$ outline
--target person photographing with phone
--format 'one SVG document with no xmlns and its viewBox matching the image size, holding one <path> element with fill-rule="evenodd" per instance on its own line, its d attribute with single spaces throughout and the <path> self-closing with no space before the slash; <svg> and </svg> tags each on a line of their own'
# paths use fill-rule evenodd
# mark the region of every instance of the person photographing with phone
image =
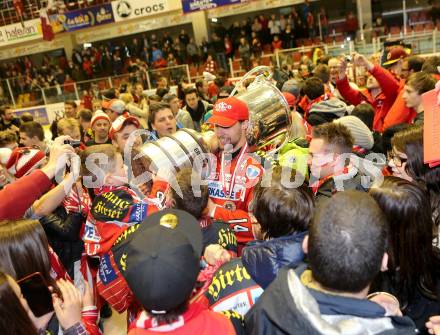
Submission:
<svg viewBox="0 0 440 335">
<path fill-rule="evenodd" d="M 98 316 L 98 310 L 93 304 L 93 295 L 86 282 L 83 294 L 71 283 L 70 279 L 65 273 L 61 273 L 62 267 L 48 245 L 44 230 L 38 221 L 32 220 L 8 220 L 0 222 L 0 268 L 10 276 L 9 285 L 15 287 L 14 291 L 18 297 L 28 317 L 23 317 L 23 311 L 17 305 L 17 301 L 9 305 L 11 297 L 3 296 L 2 278 L 0 274 L 0 334 L 47 334 L 80 335 L 84 334 L 97 335 L 101 333 L 96 324 Z M 17 327 L 24 327 L 12 332 L 12 322 Z M 14 286 L 14 282 L 18 282 L 19 290 Z M 35 331 L 23 331 L 34 327 Z"/>
<path fill-rule="evenodd" d="M 355 52 L 352 57 L 340 59 L 339 79 L 336 83 L 337 89 L 345 100 L 350 104 L 356 106 L 363 102 L 367 102 L 373 106 L 375 113 L 373 124 L 373 129 L 380 132 L 382 131 L 384 120 L 386 116 L 396 99 L 399 92 L 399 83 L 393 75 L 387 70 L 371 62 L 364 56 Z M 351 87 L 346 74 L 347 63 L 347 59 L 352 61 L 354 66 L 361 66 L 366 68 L 370 74 L 367 81 L 365 90 L 356 90 Z"/>
</svg>

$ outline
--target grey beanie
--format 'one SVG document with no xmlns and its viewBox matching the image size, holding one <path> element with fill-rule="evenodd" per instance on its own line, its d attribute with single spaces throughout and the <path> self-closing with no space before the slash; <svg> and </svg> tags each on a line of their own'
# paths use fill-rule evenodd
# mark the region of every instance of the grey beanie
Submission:
<svg viewBox="0 0 440 335">
<path fill-rule="evenodd" d="M 339 117 L 341 117 L 345 115 L 347 111 L 347 105 L 342 101 L 336 98 L 330 98 L 330 99 L 322 101 L 319 102 L 312 105 L 309 111 L 309 113 L 331 113 L 336 115 Z"/>
<path fill-rule="evenodd" d="M 354 139 L 354 144 L 363 148 L 369 150 L 374 146 L 374 139 L 372 133 L 368 127 L 358 118 L 354 116 L 345 116 L 340 118 L 333 121 L 333 122 L 342 124 L 347 127 L 350 131 Z"/>
<path fill-rule="evenodd" d="M 296 97 L 294 98 L 298 98 L 300 94 L 303 85 L 303 81 L 296 79 L 291 79 L 284 82 L 284 83 L 281 90 L 282 92 L 286 92 L 290 93 Z"/>
</svg>

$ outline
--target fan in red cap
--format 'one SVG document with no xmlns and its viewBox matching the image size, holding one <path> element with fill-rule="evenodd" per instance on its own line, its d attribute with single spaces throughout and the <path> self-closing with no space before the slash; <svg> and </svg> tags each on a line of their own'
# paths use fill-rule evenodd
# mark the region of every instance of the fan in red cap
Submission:
<svg viewBox="0 0 440 335">
<path fill-rule="evenodd" d="M 124 113 L 124 114 L 120 116 L 113 122 L 109 132 L 109 137 L 122 153 L 124 152 L 125 146 L 131 134 L 135 131 L 140 128 L 140 124 L 138 119 L 134 116 L 130 116 L 128 113 Z M 138 137 L 134 144 L 140 144 L 140 138 Z"/>
<path fill-rule="evenodd" d="M 217 164 L 215 173 L 211 174 L 208 186 L 209 190 L 210 200 L 208 207 L 211 217 L 228 222 L 236 234 L 239 247 L 250 241 L 255 239 L 253 235 L 251 217 L 249 213 L 249 205 L 253 197 L 253 187 L 261 176 L 263 170 L 259 162 L 252 156 L 248 154 L 248 147 L 246 139 L 246 131 L 248 126 L 249 110 L 246 103 L 235 96 L 220 100 L 215 104 L 212 116 L 206 122 L 215 125 L 214 131 L 219 141 L 221 150 L 217 155 Z"/>
<path fill-rule="evenodd" d="M 212 124 L 222 127 L 226 128 L 231 127 L 238 121 L 244 121 L 249 119 L 249 111 L 246 103 L 242 101 L 235 97 L 229 97 L 229 98 L 218 100 L 214 106 L 213 113 L 211 117 L 206 122 Z"/>
</svg>

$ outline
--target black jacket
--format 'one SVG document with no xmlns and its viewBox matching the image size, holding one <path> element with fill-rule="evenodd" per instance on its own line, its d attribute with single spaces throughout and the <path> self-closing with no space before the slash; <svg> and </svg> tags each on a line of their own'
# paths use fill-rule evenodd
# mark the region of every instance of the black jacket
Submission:
<svg viewBox="0 0 440 335">
<path fill-rule="evenodd" d="M 49 243 L 61 261 L 69 275 L 73 278 L 73 265 L 75 261 L 79 260 L 84 249 L 84 244 L 80 236 L 80 231 L 85 219 L 81 214 L 75 213 L 67 214 L 66 210 L 60 205 L 52 214 L 43 217 L 39 220 L 45 230 Z"/>
</svg>

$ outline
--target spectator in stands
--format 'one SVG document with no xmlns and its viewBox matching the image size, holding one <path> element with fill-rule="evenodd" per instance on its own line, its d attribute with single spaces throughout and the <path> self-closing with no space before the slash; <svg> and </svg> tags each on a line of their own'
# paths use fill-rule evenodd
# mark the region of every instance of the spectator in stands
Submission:
<svg viewBox="0 0 440 335">
<path fill-rule="evenodd" d="M 328 36 L 328 31 L 329 26 L 328 17 L 326 12 L 325 7 L 321 6 L 320 9 L 320 11 L 318 15 L 318 20 L 320 20 L 321 25 L 322 37 L 324 38 Z"/>
<path fill-rule="evenodd" d="M 356 38 L 356 33 L 358 29 L 358 21 L 356 17 L 352 11 L 349 11 L 346 17 L 346 19 L 344 25 L 344 30 L 347 35 L 347 37 L 351 39 L 353 42 Z"/>
<path fill-rule="evenodd" d="M 157 89 L 162 88 L 168 89 L 169 91 L 168 79 L 166 77 L 162 76 L 158 78 L 157 83 Z"/>
<path fill-rule="evenodd" d="M 273 38 L 273 40 L 271 44 L 272 47 L 272 51 L 275 52 L 277 50 L 282 49 L 282 41 L 280 40 L 278 35 L 274 35 Z"/>
<path fill-rule="evenodd" d="M 275 35 L 279 35 L 281 33 L 280 26 L 280 22 L 277 18 L 275 14 L 272 14 L 270 19 L 268 22 L 268 27 L 270 31 L 270 34 L 272 38 L 272 40 Z"/>
<path fill-rule="evenodd" d="M 197 66 L 199 66 L 200 62 L 200 52 L 199 48 L 195 42 L 193 38 L 190 38 L 189 42 L 186 46 L 186 51 L 188 56 L 188 60 L 189 64 L 194 64 Z"/>
<path fill-rule="evenodd" d="M 361 175 L 356 168 L 353 167 L 350 160 L 350 155 L 352 151 L 354 140 L 348 128 L 342 124 L 332 123 L 327 123 L 313 128 L 313 134 L 309 149 L 310 157 L 309 162 L 311 177 L 310 184 L 314 193 L 317 198 L 330 197 L 334 192 L 352 190 L 364 190 L 361 183 Z"/>
<path fill-rule="evenodd" d="M 428 193 L 423 186 L 395 177 L 386 177 L 380 187 L 371 188 L 370 193 L 377 202 L 388 219 L 388 235 L 390 250 L 390 260 L 388 266 L 388 271 L 383 273 L 377 278 L 374 289 L 383 290 L 397 296 L 401 305 L 403 314 L 409 316 L 415 322 L 420 333 L 426 333 L 425 323 L 431 316 L 440 314 L 440 307 L 438 287 L 440 276 L 439 270 L 440 260 L 437 249 L 433 246 L 433 231 L 432 212 Z"/>
<path fill-rule="evenodd" d="M 93 131 L 93 139 L 89 140 L 86 144 L 87 147 L 102 144 L 111 144 L 111 141 L 108 135 L 111 124 L 111 120 L 107 114 L 101 111 L 96 111 L 92 117 L 90 126 Z"/>
<path fill-rule="evenodd" d="M 217 72 L 217 65 L 213 58 L 211 54 L 208 54 L 204 67 L 204 71 L 209 73 L 214 74 Z"/>
<path fill-rule="evenodd" d="M 17 146 L 18 148 L 18 138 L 16 132 L 13 131 L 9 129 L 8 130 L 0 131 L 0 148 L 8 148 L 12 150 L 14 150 Z"/>
<path fill-rule="evenodd" d="M 212 106 L 207 102 L 200 99 L 197 93 L 197 90 L 190 88 L 185 91 L 184 97 L 186 105 L 184 108 L 190 114 L 193 121 L 193 127 L 190 128 L 200 131 L 204 116 L 209 109 L 212 109 Z"/>
<path fill-rule="evenodd" d="M 312 12 L 308 12 L 307 17 L 306 15 L 306 20 L 308 28 L 308 34 L 309 38 L 314 38 L 316 34 L 315 29 L 315 20 L 314 16 Z"/>
<path fill-rule="evenodd" d="M 303 265 L 296 268 L 281 270 L 277 278 L 259 299 L 254 307 L 245 317 L 246 330 L 253 334 L 280 333 L 287 329 L 289 333 L 303 333 L 308 334 L 323 333 L 323 329 L 331 330 L 336 334 L 344 334 L 356 332 L 374 332 L 380 334 L 392 331 L 411 334 L 415 332 L 415 326 L 411 319 L 402 316 L 395 298 L 389 306 L 377 298 L 369 300 L 367 296 L 371 284 L 377 275 L 387 269 L 388 257 L 386 246 L 387 230 L 387 220 L 380 208 L 368 194 L 354 191 L 338 192 L 318 207 L 309 230 L 309 234 L 303 244 L 309 263 L 309 268 Z M 284 314 L 289 317 L 278 318 L 279 310 L 275 306 L 283 306 Z"/>
<path fill-rule="evenodd" d="M 156 140 L 166 135 L 173 135 L 176 131 L 176 119 L 173 113 L 169 104 L 162 102 L 152 103 L 150 106 L 148 125 L 152 131 L 150 137 L 152 140 Z"/>
<path fill-rule="evenodd" d="M 42 126 L 38 122 L 32 121 L 33 122 L 24 123 L 20 126 L 19 130 L 20 142 L 21 145 L 27 147 L 33 147 L 37 148 L 45 153 L 46 155 L 49 154 L 51 143 L 45 139 L 44 130 Z"/>
<path fill-rule="evenodd" d="M 242 63 L 243 69 L 247 72 L 250 68 L 250 56 L 251 58 L 250 48 L 248 43 L 246 39 L 242 37 L 241 39 L 240 37 L 240 43 L 238 49 L 240 57 L 242 61 Z"/>
<path fill-rule="evenodd" d="M 412 122 L 418 124 L 423 124 L 424 116 L 423 106 L 422 101 L 422 94 L 431 90 L 434 89 L 436 82 L 432 75 L 422 72 L 418 72 L 410 75 L 404 88 L 403 98 L 407 107 L 411 109 L 416 113 L 411 116 L 413 117 Z"/>
<path fill-rule="evenodd" d="M 0 131 L 10 129 L 16 132 L 20 131 L 19 130 L 20 124 L 20 119 L 14 116 L 14 112 L 12 106 L 8 105 L 7 105 L 0 107 Z"/>
<path fill-rule="evenodd" d="M 171 93 L 167 94 L 163 97 L 163 102 L 169 104 L 172 111 L 176 119 L 177 125 L 181 127 L 182 128 L 186 128 L 193 129 L 194 124 L 192 119 L 191 116 L 187 110 L 183 109 L 180 108 L 180 101 L 176 95 Z"/>
</svg>

